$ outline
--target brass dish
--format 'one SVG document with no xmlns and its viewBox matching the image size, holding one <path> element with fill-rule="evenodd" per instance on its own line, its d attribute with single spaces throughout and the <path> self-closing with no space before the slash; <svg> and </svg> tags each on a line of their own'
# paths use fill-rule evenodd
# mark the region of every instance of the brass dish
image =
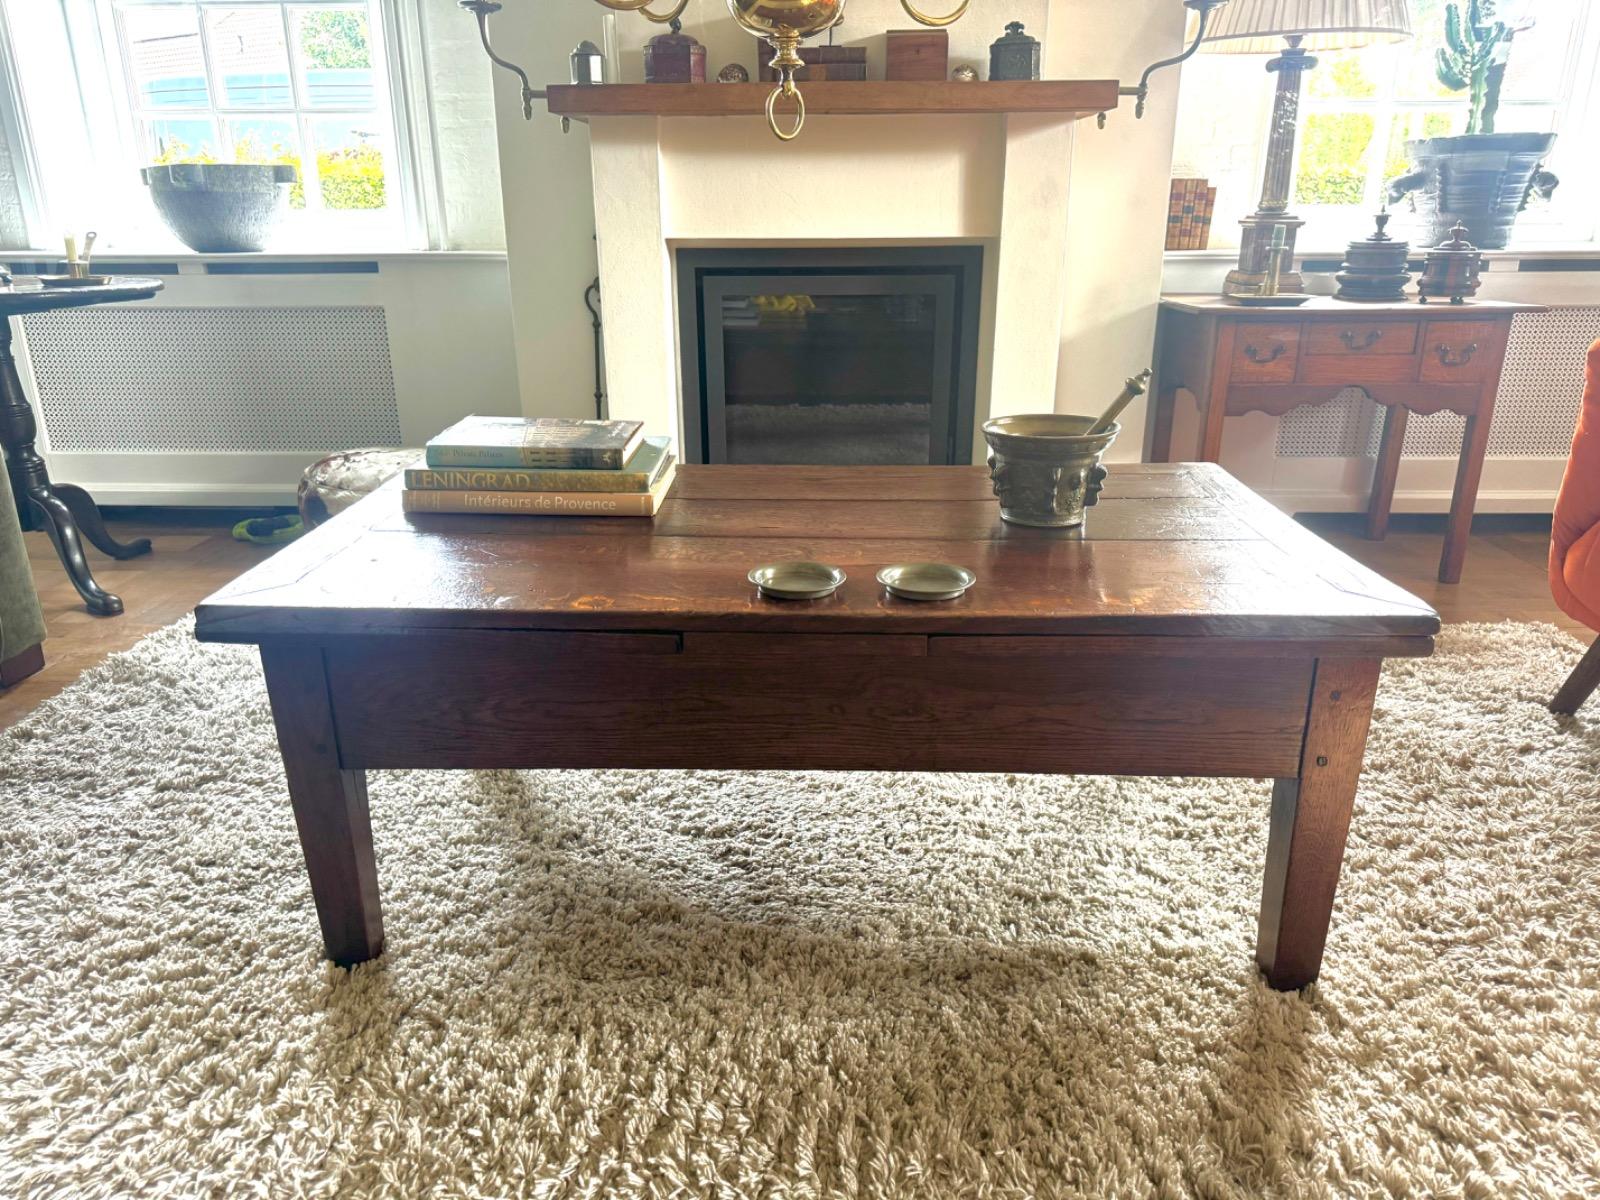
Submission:
<svg viewBox="0 0 1600 1200">
<path fill-rule="evenodd" d="M 832 565 L 813 561 L 798 561 L 767 564 L 752 569 L 747 576 L 748 580 L 757 587 L 761 594 L 771 598 L 789 600 L 807 600 L 823 598 L 834 593 L 847 577 L 844 571 Z"/>
<path fill-rule="evenodd" d="M 915 601 L 944 601 L 960 597 L 976 582 L 976 576 L 970 570 L 953 564 L 930 562 L 914 562 L 886 566 L 876 573 L 876 580 L 895 597 Z"/>
</svg>

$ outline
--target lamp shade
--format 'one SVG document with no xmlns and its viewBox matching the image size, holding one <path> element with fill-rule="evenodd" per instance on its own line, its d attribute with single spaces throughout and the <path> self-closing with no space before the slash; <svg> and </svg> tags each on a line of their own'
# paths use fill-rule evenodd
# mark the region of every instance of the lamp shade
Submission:
<svg viewBox="0 0 1600 1200">
<path fill-rule="evenodd" d="M 1303 48 L 1311 52 L 1350 49 L 1399 40 L 1412 35 L 1409 9 L 1406 0 L 1232 0 L 1213 12 L 1207 25 L 1204 50 L 1215 53 L 1266 54 L 1282 51 L 1284 37 L 1301 37 Z"/>
</svg>

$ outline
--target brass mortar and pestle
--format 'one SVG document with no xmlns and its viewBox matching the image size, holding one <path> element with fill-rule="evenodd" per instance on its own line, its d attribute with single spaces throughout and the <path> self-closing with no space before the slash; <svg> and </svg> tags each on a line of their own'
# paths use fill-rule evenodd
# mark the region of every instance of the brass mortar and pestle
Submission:
<svg viewBox="0 0 1600 1200">
<path fill-rule="evenodd" d="M 1115 419 L 1137 397 L 1143 394 L 1153 372 L 1147 369 L 1127 381 L 1124 390 L 1099 417 L 1052 413 L 999 417 L 985 422 L 982 429 L 990 449 L 987 461 L 1004 521 L 1014 524 L 1039 527 L 1071 527 L 1083 524 L 1086 508 L 1095 504 L 1106 473 L 1099 460 L 1121 430 Z"/>
</svg>

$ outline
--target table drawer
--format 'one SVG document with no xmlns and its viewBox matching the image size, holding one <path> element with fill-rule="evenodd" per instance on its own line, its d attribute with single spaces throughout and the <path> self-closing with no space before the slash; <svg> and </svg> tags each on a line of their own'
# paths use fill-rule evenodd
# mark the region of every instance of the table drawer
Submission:
<svg viewBox="0 0 1600 1200">
<path fill-rule="evenodd" d="M 1296 374 L 1301 327 L 1296 324 L 1269 324 L 1243 323 L 1235 331 L 1230 374 L 1231 380 L 1250 382 L 1291 382 Z"/>
<path fill-rule="evenodd" d="M 1370 322 L 1333 322 L 1311 324 L 1307 326 L 1305 356 L 1368 357 L 1407 356 L 1415 353 L 1420 325 L 1418 321 L 1374 321 Z"/>
<path fill-rule="evenodd" d="M 1507 327 L 1502 323 L 1463 321 L 1430 321 L 1425 329 L 1421 370 L 1421 380 L 1434 383 L 1466 383 L 1480 381 L 1491 373 L 1498 358 Z"/>
</svg>

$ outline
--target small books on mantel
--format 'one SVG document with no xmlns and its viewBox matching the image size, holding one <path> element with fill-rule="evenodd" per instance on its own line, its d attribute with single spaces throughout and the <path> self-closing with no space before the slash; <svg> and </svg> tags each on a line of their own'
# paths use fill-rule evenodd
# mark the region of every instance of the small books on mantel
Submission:
<svg viewBox="0 0 1600 1200">
<path fill-rule="evenodd" d="M 643 439 L 641 422 L 538 418 L 468 417 L 427 443 L 425 462 L 405 471 L 402 510 L 414 513 L 517 513 L 548 516 L 654 516 L 658 511 L 675 478 L 676 463 L 667 438 Z"/>
</svg>

